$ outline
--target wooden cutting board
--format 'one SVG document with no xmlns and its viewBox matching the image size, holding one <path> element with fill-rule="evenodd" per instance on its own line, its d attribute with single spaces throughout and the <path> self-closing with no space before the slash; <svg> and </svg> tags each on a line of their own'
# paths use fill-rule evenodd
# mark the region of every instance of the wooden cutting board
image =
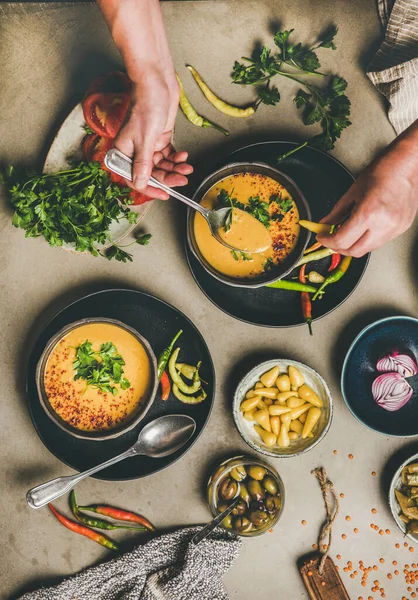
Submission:
<svg viewBox="0 0 418 600">
<path fill-rule="evenodd" d="M 318 553 L 300 561 L 299 569 L 306 588 L 309 594 L 310 600 L 350 600 L 347 592 L 334 563 L 330 557 L 326 558 L 322 575 L 319 574 L 318 569 L 321 557 Z"/>
</svg>

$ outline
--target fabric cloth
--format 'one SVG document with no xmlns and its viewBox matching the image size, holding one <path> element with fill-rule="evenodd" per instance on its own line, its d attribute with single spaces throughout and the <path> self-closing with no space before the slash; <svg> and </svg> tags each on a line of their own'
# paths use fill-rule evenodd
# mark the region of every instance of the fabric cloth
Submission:
<svg viewBox="0 0 418 600">
<path fill-rule="evenodd" d="M 113 560 L 91 568 L 64 581 L 56 587 L 42 589 L 22 596 L 22 600 L 228 600 L 228 596 L 222 583 L 222 577 L 238 556 L 241 545 L 240 539 L 231 532 L 218 528 L 196 546 L 190 543 L 191 539 L 201 528 L 196 527 L 179 530 L 162 535 Z"/>
<path fill-rule="evenodd" d="M 379 49 L 369 65 L 367 74 L 371 81 L 388 100 L 390 104 L 388 117 L 398 135 L 418 118 L 418 0 L 377 0 L 379 13 L 383 25 L 386 29 L 385 37 Z"/>
</svg>

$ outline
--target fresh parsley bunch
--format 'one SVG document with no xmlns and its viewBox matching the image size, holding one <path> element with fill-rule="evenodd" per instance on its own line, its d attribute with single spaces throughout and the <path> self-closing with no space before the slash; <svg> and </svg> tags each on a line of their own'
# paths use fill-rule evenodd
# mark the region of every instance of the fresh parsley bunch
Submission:
<svg viewBox="0 0 418 600">
<path fill-rule="evenodd" d="M 11 166 L 3 176 L 3 180 L 7 187 L 10 202 L 14 210 L 12 223 L 16 227 L 24 229 L 26 238 L 43 236 L 51 246 L 61 246 L 65 243 L 73 244 L 78 252 L 89 252 L 95 256 L 104 256 L 125 262 L 133 257 L 115 244 L 105 253 L 98 251 L 97 246 L 112 241 L 109 230 L 111 222 L 125 219 L 134 225 L 137 221 L 137 213 L 130 211 L 129 207 L 131 203 L 130 188 L 122 188 L 111 182 L 109 174 L 100 167 L 99 163 L 88 163 L 82 162 L 69 169 L 50 174 L 38 174 L 28 171 L 20 173 Z M 144 244 L 143 237 L 138 239 L 137 243 Z"/>
<path fill-rule="evenodd" d="M 345 93 L 348 83 L 339 76 L 330 76 L 325 87 L 306 82 L 305 77 L 325 78 L 325 74 L 319 71 L 321 65 L 316 51 L 320 48 L 336 49 L 334 41 L 338 29 L 332 26 L 322 34 L 315 45 L 311 47 L 289 41 L 293 30 L 278 31 L 274 36 L 275 52 L 266 46 L 255 51 L 252 58 L 241 57 L 243 62 L 235 62 L 232 74 L 233 83 L 256 86 L 260 104 L 275 105 L 281 100 L 278 88 L 271 85 L 271 80 L 278 75 L 293 80 L 304 88 L 299 90 L 294 99 L 297 109 L 303 108 L 303 121 L 305 125 L 320 123 L 323 132 L 311 138 L 309 144 L 326 151 L 333 149 L 336 141 L 341 135 L 342 131 L 350 125 L 350 102 Z"/>
<path fill-rule="evenodd" d="M 115 346 L 112 342 L 107 342 L 102 344 L 99 351 L 93 351 L 91 341 L 87 340 L 76 348 L 76 358 L 73 364 L 73 368 L 76 372 L 74 376 L 74 380 L 82 379 L 87 382 L 87 388 L 91 387 L 104 392 L 108 392 L 115 396 L 118 394 L 118 389 L 113 384 L 119 384 L 121 389 L 125 390 L 130 387 L 130 383 L 123 375 L 125 362 Z"/>
</svg>

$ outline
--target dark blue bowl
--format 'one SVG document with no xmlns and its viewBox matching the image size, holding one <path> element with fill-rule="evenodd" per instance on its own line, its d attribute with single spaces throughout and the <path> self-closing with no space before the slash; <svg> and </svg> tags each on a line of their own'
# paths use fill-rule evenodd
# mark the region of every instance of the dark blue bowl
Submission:
<svg viewBox="0 0 418 600">
<path fill-rule="evenodd" d="M 389 436 L 400 437 L 410 437 L 418 435 L 418 393 L 416 392 L 405 406 L 395 412 L 389 412 L 377 405 L 373 398 L 371 391 L 372 382 L 379 373 L 376 368 L 377 359 L 395 349 L 412 353 L 418 360 L 418 319 L 405 316 L 397 316 L 383 319 L 375 322 L 368 326 L 358 335 L 349 348 L 343 366 L 341 380 L 341 388 L 343 397 L 352 414 L 362 423 L 373 430 Z"/>
</svg>

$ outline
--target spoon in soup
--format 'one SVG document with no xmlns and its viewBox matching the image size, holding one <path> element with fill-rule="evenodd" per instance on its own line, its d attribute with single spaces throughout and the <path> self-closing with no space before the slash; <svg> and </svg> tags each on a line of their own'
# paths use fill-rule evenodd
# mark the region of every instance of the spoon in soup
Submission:
<svg viewBox="0 0 418 600">
<path fill-rule="evenodd" d="M 75 487 L 77 483 L 103 469 L 132 456 L 143 455 L 153 458 L 163 458 L 179 450 L 194 434 L 196 427 L 196 422 L 191 416 L 181 415 L 168 415 L 157 418 L 146 425 L 141 431 L 135 444 L 125 452 L 83 472 L 71 476 L 59 477 L 31 489 L 27 494 L 26 499 L 29 506 L 33 508 L 39 508 L 58 498 Z"/>
<path fill-rule="evenodd" d="M 242 251 L 252 253 L 257 253 L 265 251 L 271 246 L 272 240 L 267 228 L 259 221 L 246 211 L 232 207 L 214 209 L 210 210 L 174 189 L 167 186 L 151 176 L 148 182 L 150 186 L 163 190 L 168 194 L 184 203 L 201 214 L 208 224 L 212 234 L 220 243 L 232 250 Z M 128 181 L 132 181 L 132 160 L 117 149 L 112 147 L 107 153 L 104 160 L 105 166 L 111 171 L 123 177 Z"/>
</svg>

